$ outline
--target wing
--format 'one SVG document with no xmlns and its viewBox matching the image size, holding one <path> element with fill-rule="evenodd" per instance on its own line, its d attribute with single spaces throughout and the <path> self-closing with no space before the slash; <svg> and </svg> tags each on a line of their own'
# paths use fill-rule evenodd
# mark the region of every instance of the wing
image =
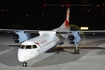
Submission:
<svg viewBox="0 0 105 70">
<path fill-rule="evenodd" d="M 13 29 L 0 29 L 0 32 L 11 33 L 12 34 L 12 38 L 13 38 L 15 43 L 20 43 L 31 38 L 31 33 L 33 33 L 38 34 L 39 30 L 25 30 Z"/>
<path fill-rule="evenodd" d="M 9 38 L 8 43 L 6 43 L 2 41 L 0 42 L 3 44 L 10 45 L 14 45 L 12 46 L 16 45 L 19 45 L 19 42 L 20 43 L 31 38 L 30 35 L 32 34 L 30 33 L 39 34 L 39 31 L 46 31 L 44 32 L 50 31 L 51 33 L 51 30 L 26 30 L 12 29 L 0 29 L 0 32 L 7 32 L 7 35 L 10 36 L 8 34 L 10 34 L 12 39 L 11 41 Z M 54 31 L 54 32 L 62 34 L 68 34 L 68 33 L 73 35 L 75 38 L 75 40 L 73 40 L 75 43 L 80 41 L 80 39 L 78 33 L 79 32 L 79 34 L 86 33 L 84 34 L 95 33 L 105 33 L 105 30 L 93 30 L 81 31 L 70 31 L 60 30 L 56 30 L 58 31 Z M 71 40 L 69 36 L 68 39 L 69 37 L 69 42 L 71 42 Z M 3 35 L 4 36 L 3 34 L 1 37 L 1 39 Z M 35 37 L 35 36 L 36 35 L 32 36 Z M 53 30 L 52 29 L 52 31 L 53 31 Z M 17 43 L 18 43 L 18 44 L 17 44 Z"/>
<path fill-rule="evenodd" d="M 65 34 L 72 33 L 76 34 L 76 32 L 80 32 L 80 34 L 83 33 L 91 33 L 96 32 L 101 33 L 99 32 L 104 33 L 105 31 L 105 30 L 95 30 L 81 31 L 70 31 L 66 30 L 68 31 L 64 30 L 56 30 L 58 31 L 52 30 L 26 30 L 12 29 L 0 29 L 0 32 L 15 33 L 13 36 L 14 40 L 14 41 L 19 43 L 29 39 L 31 38 L 30 35 L 32 33 L 39 34 L 39 31 L 45 32 L 44 31 L 47 33 L 47 31 L 53 32 L 53 31 L 57 33 L 63 34 L 67 33 Z"/>
</svg>

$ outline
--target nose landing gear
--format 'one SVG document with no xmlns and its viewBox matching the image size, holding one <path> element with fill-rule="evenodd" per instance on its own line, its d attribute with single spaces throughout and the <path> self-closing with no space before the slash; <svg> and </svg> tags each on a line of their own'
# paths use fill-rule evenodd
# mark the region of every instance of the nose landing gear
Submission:
<svg viewBox="0 0 105 70">
<path fill-rule="evenodd" d="M 77 43 L 74 51 L 74 54 L 80 54 L 80 52 L 78 51 L 80 51 L 78 47 L 78 45 Z"/>
<path fill-rule="evenodd" d="M 27 62 L 22 62 L 22 66 L 25 67 L 27 67 Z"/>
</svg>

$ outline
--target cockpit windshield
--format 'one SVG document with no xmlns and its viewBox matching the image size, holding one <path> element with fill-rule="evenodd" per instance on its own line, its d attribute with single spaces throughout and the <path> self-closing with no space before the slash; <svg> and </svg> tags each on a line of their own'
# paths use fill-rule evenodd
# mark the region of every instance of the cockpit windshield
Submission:
<svg viewBox="0 0 105 70">
<path fill-rule="evenodd" d="M 20 48 L 23 49 L 33 49 L 38 47 L 35 45 L 21 45 Z"/>
</svg>

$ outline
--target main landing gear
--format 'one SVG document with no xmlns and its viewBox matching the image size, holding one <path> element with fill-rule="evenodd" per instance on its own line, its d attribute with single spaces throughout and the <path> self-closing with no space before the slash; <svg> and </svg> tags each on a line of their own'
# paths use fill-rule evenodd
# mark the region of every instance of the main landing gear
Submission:
<svg viewBox="0 0 105 70">
<path fill-rule="evenodd" d="M 77 43 L 74 51 L 74 54 L 80 54 L 80 52 L 78 51 L 80 51 L 78 47 L 78 45 Z"/>
<path fill-rule="evenodd" d="M 27 62 L 22 62 L 22 66 L 25 67 L 27 67 Z"/>
</svg>

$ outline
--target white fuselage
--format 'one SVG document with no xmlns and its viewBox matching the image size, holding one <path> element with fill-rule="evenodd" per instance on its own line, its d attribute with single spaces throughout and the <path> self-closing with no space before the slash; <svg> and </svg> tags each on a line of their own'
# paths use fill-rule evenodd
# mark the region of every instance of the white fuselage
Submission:
<svg viewBox="0 0 105 70">
<path fill-rule="evenodd" d="M 24 62 L 29 60 L 37 56 L 42 53 L 47 51 L 53 47 L 57 44 L 59 40 L 55 34 L 51 35 L 45 34 L 46 35 L 36 37 L 26 41 L 21 44 L 22 48 L 21 46 L 18 50 L 18 59 L 20 62 Z"/>
</svg>

